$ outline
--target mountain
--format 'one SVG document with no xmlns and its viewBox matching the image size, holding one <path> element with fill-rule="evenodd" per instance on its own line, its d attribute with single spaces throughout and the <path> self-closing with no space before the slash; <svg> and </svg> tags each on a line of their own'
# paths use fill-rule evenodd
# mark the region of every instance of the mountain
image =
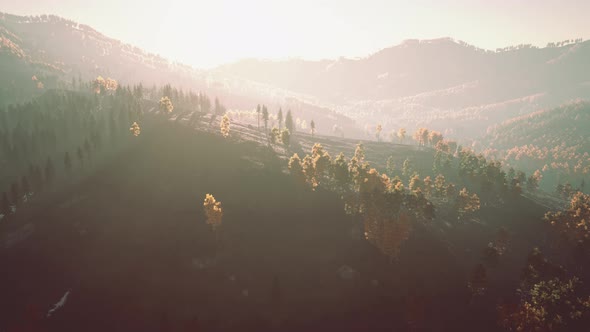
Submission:
<svg viewBox="0 0 590 332">
<path fill-rule="evenodd" d="M 369 121 L 380 121 L 385 124 L 417 126 L 421 124 L 430 124 L 437 129 L 442 130 L 451 128 L 466 136 L 479 133 L 489 125 L 548 106 L 557 106 L 570 99 L 590 96 L 590 41 L 570 41 L 542 48 L 523 45 L 496 51 L 483 50 L 449 38 L 432 40 L 409 40 L 361 59 L 346 59 L 314 61 L 294 60 L 275 62 L 249 59 L 217 68 L 218 72 L 228 76 L 234 76 L 314 96 L 320 100 L 339 105 L 339 109 L 349 115 L 364 119 L 368 113 L 374 116 Z M 464 121 L 460 126 L 443 120 L 451 118 Z"/>
<path fill-rule="evenodd" d="M 213 75 L 179 63 L 173 63 L 160 56 L 148 53 L 136 47 L 108 37 L 87 26 L 54 15 L 22 16 L 0 13 L 0 105 L 28 101 L 31 96 L 39 95 L 46 89 L 69 86 L 78 79 L 91 80 L 99 76 L 110 77 L 124 84 L 142 83 L 146 86 L 155 84 L 160 85 L 169 83 L 186 90 L 204 91 L 211 96 L 219 97 L 228 109 L 252 111 L 259 103 L 267 104 L 271 113 L 276 113 L 280 107 L 293 110 L 295 116 L 308 122 L 314 118 L 318 132 L 331 133 L 335 124 L 352 136 L 358 131 L 351 119 L 323 105 L 305 100 L 305 96 L 276 88 Z"/>
<path fill-rule="evenodd" d="M 58 80 L 71 77 L 87 80 L 92 79 L 100 75 L 112 77 L 120 81 L 128 83 L 141 81 L 156 84 L 174 83 L 180 86 L 198 88 L 196 77 L 199 72 L 188 66 L 170 62 L 160 56 L 147 53 L 136 47 L 105 36 L 88 26 L 52 15 L 46 15 L 26 17 L 0 13 L 0 71 L 10 73 L 2 78 L 3 84 L 7 81 L 31 81 L 32 75 L 48 78 L 44 85 L 48 88 L 56 86 Z"/>
</svg>

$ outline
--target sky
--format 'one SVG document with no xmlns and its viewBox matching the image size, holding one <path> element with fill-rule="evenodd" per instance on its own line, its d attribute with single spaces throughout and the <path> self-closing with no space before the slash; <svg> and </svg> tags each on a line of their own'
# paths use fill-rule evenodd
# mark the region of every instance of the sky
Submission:
<svg viewBox="0 0 590 332">
<path fill-rule="evenodd" d="M 590 21 L 586 18 L 590 10 L 590 1 L 586 0 L 410 0 L 406 1 L 390 0 L 216 0 L 212 1 L 192 0 L 0 0 L 0 11 L 20 15 L 54 14 L 91 26 L 103 34 L 168 58 L 200 68 L 209 68 L 243 58 L 284 59 L 289 58 L 320 59 L 344 57 L 363 57 L 384 48 L 398 44 L 406 39 L 425 39 L 451 37 L 485 49 L 491 49 L 524 43 L 545 46 L 548 42 L 579 38 L 590 39 Z"/>
</svg>

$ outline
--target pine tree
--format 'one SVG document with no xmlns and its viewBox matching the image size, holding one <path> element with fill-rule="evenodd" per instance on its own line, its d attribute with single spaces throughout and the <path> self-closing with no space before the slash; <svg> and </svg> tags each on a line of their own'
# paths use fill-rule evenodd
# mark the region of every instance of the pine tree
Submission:
<svg viewBox="0 0 590 332">
<path fill-rule="evenodd" d="M 288 110 L 285 119 L 285 127 L 291 132 L 289 133 L 294 133 L 295 131 L 294 124 L 291 112 L 291 110 Z"/>
<path fill-rule="evenodd" d="M 19 182 L 13 182 L 11 185 L 11 201 L 12 201 L 14 205 L 19 205 L 22 197 L 18 183 Z"/>
<path fill-rule="evenodd" d="M 257 115 L 257 125 L 259 131 L 260 129 L 260 121 L 261 109 L 260 105 L 261 104 L 257 105 L 256 111 Z"/>
<path fill-rule="evenodd" d="M 405 178 L 409 178 L 413 173 L 414 172 L 413 169 L 412 164 L 409 158 L 406 158 L 403 164 L 402 169 L 402 174 Z"/>
<path fill-rule="evenodd" d="M 311 119 L 310 125 L 312 137 L 314 137 L 315 131 L 315 122 L 312 120 Z"/>
<path fill-rule="evenodd" d="M 394 174 L 396 166 L 395 164 L 395 160 L 393 156 L 389 156 L 386 163 L 386 169 L 387 175 L 391 178 L 392 176 L 393 178 L 395 174 Z"/>
<path fill-rule="evenodd" d="M 281 140 L 284 145 L 288 147 L 290 146 L 290 139 L 291 135 L 290 132 L 287 128 L 284 128 L 281 133 Z"/>
<path fill-rule="evenodd" d="M 2 200 L 0 203 L 0 213 L 6 216 L 12 212 L 11 203 L 6 192 L 4 192 L 2 196 Z"/>
<path fill-rule="evenodd" d="M 283 116 L 282 110 L 280 107 L 277 117 L 278 118 L 279 130 L 283 129 L 282 128 Z"/>
<path fill-rule="evenodd" d="M 269 114 L 267 109 L 265 105 L 263 105 L 262 108 L 262 113 L 265 129 L 265 133 L 268 133 L 268 128 Z"/>
<path fill-rule="evenodd" d="M 27 195 L 31 193 L 31 187 L 28 179 L 26 175 L 23 175 L 21 179 L 21 186 L 23 193 L 23 194 Z"/>
<path fill-rule="evenodd" d="M 83 151 L 81 147 L 78 147 L 77 152 L 77 157 L 79 161 L 81 167 L 83 168 L 84 166 L 84 155 Z"/>
</svg>

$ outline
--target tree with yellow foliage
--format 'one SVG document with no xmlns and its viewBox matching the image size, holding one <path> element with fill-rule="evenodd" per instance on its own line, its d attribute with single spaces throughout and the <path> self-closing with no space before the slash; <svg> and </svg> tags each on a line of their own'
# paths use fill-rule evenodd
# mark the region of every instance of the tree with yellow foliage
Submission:
<svg viewBox="0 0 590 332">
<path fill-rule="evenodd" d="M 377 141 L 381 142 L 381 135 L 382 129 L 383 129 L 381 124 L 378 124 L 376 127 L 376 135 Z"/>
<path fill-rule="evenodd" d="M 216 201 L 213 195 L 207 193 L 203 204 L 204 208 L 206 217 L 206 223 L 212 227 L 213 231 L 216 231 L 220 227 L 222 223 L 223 211 L 221 206 L 221 202 Z"/>
<path fill-rule="evenodd" d="M 479 210 L 480 208 L 480 200 L 476 193 L 470 194 L 465 187 L 459 192 L 456 203 L 458 213 L 460 218 L 465 217 Z"/>
<path fill-rule="evenodd" d="M 162 96 L 159 102 L 160 111 L 161 109 L 162 113 L 170 113 L 173 111 L 174 107 L 172 103 L 172 102 L 168 96 Z"/>
<path fill-rule="evenodd" d="M 227 114 L 225 114 L 222 119 L 221 123 L 220 124 L 220 130 L 223 137 L 225 138 L 229 137 L 230 131 L 230 120 Z"/>
<path fill-rule="evenodd" d="M 133 122 L 133 123 L 129 130 L 130 130 L 135 137 L 139 136 L 141 131 L 140 126 L 136 123 L 138 122 Z"/>
</svg>

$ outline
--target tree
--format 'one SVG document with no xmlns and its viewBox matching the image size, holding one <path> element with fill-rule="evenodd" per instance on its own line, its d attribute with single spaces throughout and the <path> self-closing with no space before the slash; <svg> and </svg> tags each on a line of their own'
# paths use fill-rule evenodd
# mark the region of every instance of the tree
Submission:
<svg viewBox="0 0 590 332">
<path fill-rule="evenodd" d="M 69 152 L 65 152 L 64 159 L 64 164 L 65 170 L 69 173 L 71 172 L 72 168 L 72 164 Z"/>
<path fill-rule="evenodd" d="M 479 210 L 480 208 L 480 200 L 476 193 L 470 194 L 465 187 L 459 193 L 456 204 L 459 215 L 462 218 L 466 216 Z"/>
<path fill-rule="evenodd" d="M 310 125 L 312 137 L 314 136 L 315 132 L 315 122 L 312 120 L 311 119 Z"/>
<path fill-rule="evenodd" d="M 411 177 L 409 184 L 409 189 L 414 192 L 420 190 L 422 191 L 423 189 L 423 182 L 417 174 Z"/>
<path fill-rule="evenodd" d="M 291 135 L 289 130 L 286 128 L 284 128 L 281 132 L 281 140 L 284 145 L 288 147 L 289 145 L 290 147 L 290 139 Z"/>
<path fill-rule="evenodd" d="M 28 179 L 27 176 L 23 175 L 21 179 L 21 186 L 23 194 L 26 195 L 30 194 L 32 190 Z"/>
<path fill-rule="evenodd" d="M 386 163 L 386 170 L 387 174 L 389 177 L 393 177 L 394 175 L 395 170 L 396 166 L 395 164 L 395 160 L 393 156 L 389 156 Z"/>
<path fill-rule="evenodd" d="M 532 191 L 535 190 L 537 190 L 539 188 L 539 184 L 543 176 L 539 170 L 536 170 L 527 180 L 527 188 Z"/>
<path fill-rule="evenodd" d="M 10 201 L 6 192 L 4 192 L 2 196 L 2 200 L 0 203 L 0 213 L 6 216 L 12 212 L 11 202 Z"/>
<path fill-rule="evenodd" d="M 135 137 L 137 137 L 139 136 L 141 132 L 141 128 L 140 127 L 137 123 L 138 122 L 133 122 L 133 123 L 129 130 L 130 130 Z"/>
<path fill-rule="evenodd" d="M 437 196 L 441 197 L 445 196 L 447 187 L 445 181 L 445 177 L 441 174 L 440 174 L 435 178 L 434 182 L 434 186 Z"/>
<path fill-rule="evenodd" d="M 285 127 L 292 133 L 294 133 L 294 124 L 291 112 L 291 110 L 288 110 L 286 115 L 285 122 Z"/>
<path fill-rule="evenodd" d="M 383 129 L 381 124 L 378 124 L 376 127 L 376 137 L 378 142 L 382 141 L 381 140 L 381 135 L 382 129 Z"/>
<path fill-rule="evenodd" d="M 220 123 L 220 131 L 223 137 L 225 138 L 229 137 L 230 133 L 230 120 L 227 114 L 224 114 Z"/>
<path fill-rule="evenodd" d="M 77 155 L 79 162 L 82 168 L 83 166 L 84 168 L 84 155 L 83 151 L 81 147 L 78 147 L 77 151 Z"/>
<path fill-rule="evenodd" d="M 270 133 L 269 139 L 271 144 L 275 144 L 280 138 L 280 134 L 281 135 L 278 128 L 274 127 L 273 127 Z"/>
<path fill-rule="evenodd" d="M 212 227 L 213 231 L 215 231 L 222 225 L 223 210 L 221 206 L 221 202 L 216 201 L 213 195 L 207 193 L 203 204 L 204 208 L 206 217 L 206 223 Z"/>
<path fill-rule="evenodd" d="M 217 115 L 221 115 L 225 113 L 225 108 L 219 101 L 217 97 L 216 96 L 214 103 L 214 113 Z"/>
<path fill-rule="evenodd" d="M 404 128 L 400 128 L 398 131 L 397 135 L 399 139 L 401 144 L 403 144 L 404 141 L 406 136 L 406 129 Z"/>
<path fill-rule="evenodd" d="M 584 288 L 581 282 L 576 276 L 572 278 L 564 280 L 557 278 L 541 281 L 531 286 L 531 288 L 521 292 L 521 301 L 515 309 L 504 313 L 505 319 L 500 322 L 505 328 L 511 331 L 522 331 L 526 332 L 539 331 L 559 331 L 578 330 L 569 326 L 577 320 L 587 319 L 590 314 L 590 297 L 584 297 L 580 295 L 584 292 Z M 505 307 L 500 307 L 502 312 Z"/>
<path fill-rule="evenodd" d="M 281 130 L 283 119 L 283 115 L 282 110 L 280 107 L 277 117 L 279 126 L 279 130 Z"/>
<path fill-rule="evenodd" d="M 408 178 L 414 173 L 412 163 L 409 158 L 406 158 L 403 164 L 402 169 L 402 175 L 406 178 Z"/>
<path fill-rule="evenodd" d="M 306 183 L 306 178 L 302 165 L 301 160 L 297 153 L 296 153 L 289 159 L 288 166 L 291 175 L 295 178 L 297 183 L 302 184 Z"/>
<path fill-rule="evenodd" d="M 12 201 L 14 205 L 19 205 L 22 197 L 18 183 L 19 182 L 13 182 L 11 185 L 11 201 Z"/>
<path fill-rule="evenodd" d="M 47 161 L 45 164 L 45 180 L 47 183 L 51 183 L 53 180 L 55 176 L 55 169 L 53 166 L 53 162 L 49 156 L 47 159 Z"/>
<path fill-rule="evenodd" d="M 260 104 L 258 104 L 256 109 L 257 117 L 257 125 L 259 131 L 260 129 L 260 121 L 261 109 Z"/>
<path fill-rule="evenodd" d="M 311 155 L 316 173 L 318 183 L 324 175 L 329 168 L 331 164 L 331 158 L 328 152 L 324 150 L 323 146 L 317 142 L 312 148 L 312 155 Z"/>
<path fill-rule="evenodd" d="M 473 295 L 482 295 L 485 291 L 488 285 L 488 280 L 486 268 L 483 264 L 478 264 L 474 269 L 468 282 L 468 286 Z"/>
<path fill-rule="evenodd" d="M 160 111 L 161 109 L 162 113 L 170 113 L 173 111 L 174 107 L 172 103 L 172 102 L 168 96 L 162 96 L 159 102 Z"/>
<path fill-rule="evenodd" d="M 341 189 L 345 189 L 349 185 L 350 181 L 350 175 L 347 161 L 343 153 L 340 153 L 333 161 L 331 168 L 331 174 L 337 186 Z"/>
<path fill-rule="evenodd" d="M 268 133 L 268 128 L 269 114 L 267 109 L 265 105 L 263 105 L 262 108 L 262 112 L 265 129 L 265 133 Z"/>
</svg>

